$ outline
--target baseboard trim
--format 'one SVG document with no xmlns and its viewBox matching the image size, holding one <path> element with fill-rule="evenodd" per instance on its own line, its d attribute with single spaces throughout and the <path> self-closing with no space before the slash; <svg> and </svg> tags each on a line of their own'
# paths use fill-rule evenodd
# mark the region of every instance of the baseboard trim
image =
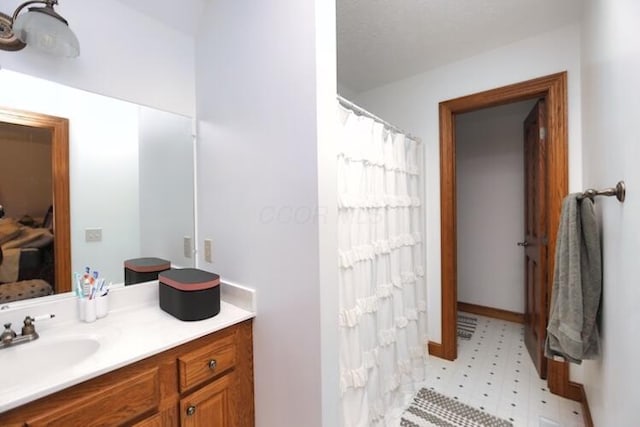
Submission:
<svg viewBox="0 0 640 427">
<path fill-rule="evenodd" d="M 428 351 L 429 355 L 441 358 L 445 358 L 443 356 L 443 349 L 441 344 L 429 340 L 428 345 Z"/>
<path fill-rule="evenodd" d="M 521 324 L 524 324 L 524 314 L 496 308 L 488 307 L 462 302 L 458 302 L 457 307 L 459 311 L 475 314 L 497 319 L 504 320 Z"/>
<path fill-rule="evenodd" d="M 583 416 L 585 427 L 594 427 L 594 426 L 589 407 L 585 389 L 583 385 L 575 383 L 570 384 L 576 386 L 580 389 L 580 395 L 581 399 L 580 400 L 582 408 Z"/>
</svg>

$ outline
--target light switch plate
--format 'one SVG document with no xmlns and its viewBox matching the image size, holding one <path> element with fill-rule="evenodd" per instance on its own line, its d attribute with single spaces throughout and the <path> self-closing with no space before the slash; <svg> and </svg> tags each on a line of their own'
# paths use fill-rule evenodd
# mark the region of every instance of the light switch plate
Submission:
<svg viewBox="0 0 640 427">
<path fill-rule="evenodd" d="M 192 256 L 192 240 L 190 236 L 184 236 L 183 245 L 183 253 L 185 258 L 191 258 Z"/>
<path fill-rule="evenodd" d="M 212 240 L 210 239 L 205 239 L 204 242 L 204 258 L 205 262 L 212 263 Z"/>
<path fill-rule="evenodd" d="M 102 229 L 100 228 L 89 228 L 85 229 L 85 241 L 88 242 L 100 242 L 102 239 Z"/>
</svg>

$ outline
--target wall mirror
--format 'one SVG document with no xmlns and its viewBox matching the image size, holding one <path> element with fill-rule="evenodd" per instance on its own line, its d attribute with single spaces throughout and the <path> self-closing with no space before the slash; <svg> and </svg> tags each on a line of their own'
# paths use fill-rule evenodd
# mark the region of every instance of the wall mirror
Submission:
<svg viewBox="0 0 640 427">
<path fill-rule="evenodd" d="M 179 268 L 193 266 L 194 218 L 194 148 L 191 118 L 130 103 L 5 70 L 0 70 L 0 194 L 0 203 L 4 211 L 4 218 L 0 219 L 0 244 L 4 252 L 0 283 L 9 284 L 15 271 L 7 273 L 8 262 L 15 262 L 15 240 L 7 237 L 15 223 L 22 230 L 21 237 L 37 233 L 35 248 L 41 251 L 34 261 L 22 263 L 31 268 L 36 268 L 58 293 L 70 291 L 72 271 L 82 272 L 88 266 L 113 283 L 123 283 L 123 260 L 140 257 L 157 257 L 166 259 Z M 19 258 L 12 270 L 18 269 L 16 279 L 21 278 Z"/>
</svg>

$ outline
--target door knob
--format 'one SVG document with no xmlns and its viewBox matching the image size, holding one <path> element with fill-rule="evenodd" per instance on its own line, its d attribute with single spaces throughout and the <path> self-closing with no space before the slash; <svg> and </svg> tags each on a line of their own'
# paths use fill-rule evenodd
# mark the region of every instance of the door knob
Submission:
<svg viewBox="0 0 640 427">
<path fill-rule="evenodd" d="M 518 242 L 517 241 L 517 245 L 520 246 L 525 247 L 529 245 L 529 242 L 525 240 L 526 241 Z"/>
<path fill-rule="evenodd" d="M 196 407 L 193 405 L 192 405 L 187 408 L 186 413 L 188 416 L 192 416 L 194 415 L 196 411 Z"/>
</svg>

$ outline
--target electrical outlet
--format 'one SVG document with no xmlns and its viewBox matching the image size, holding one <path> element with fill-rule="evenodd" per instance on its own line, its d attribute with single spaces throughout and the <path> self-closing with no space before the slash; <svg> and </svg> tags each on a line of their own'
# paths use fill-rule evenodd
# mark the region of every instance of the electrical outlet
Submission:
<svg viewBox="0 0 640 427">
<path fill-rule="evenodd" d="M 205 239 L 204 242 L 204 260 L 209 263 L 212 263 L 212 240 L 210 239 Z"/>
<path fill-rule="evenodd" d="M 102 239 L 102 229 L 100 228 L 89 228 L 85 229 L 85 241 L 88 242 L 100 242 Z"/>
<path fill-rule="evenodd" d="M 190 236 L 184 236 L 183 245 L 184 245 L 183 250 L 185 259 L 186 258 L 191 258 L 192 256 L 192 240 Z"/>
</svg>

